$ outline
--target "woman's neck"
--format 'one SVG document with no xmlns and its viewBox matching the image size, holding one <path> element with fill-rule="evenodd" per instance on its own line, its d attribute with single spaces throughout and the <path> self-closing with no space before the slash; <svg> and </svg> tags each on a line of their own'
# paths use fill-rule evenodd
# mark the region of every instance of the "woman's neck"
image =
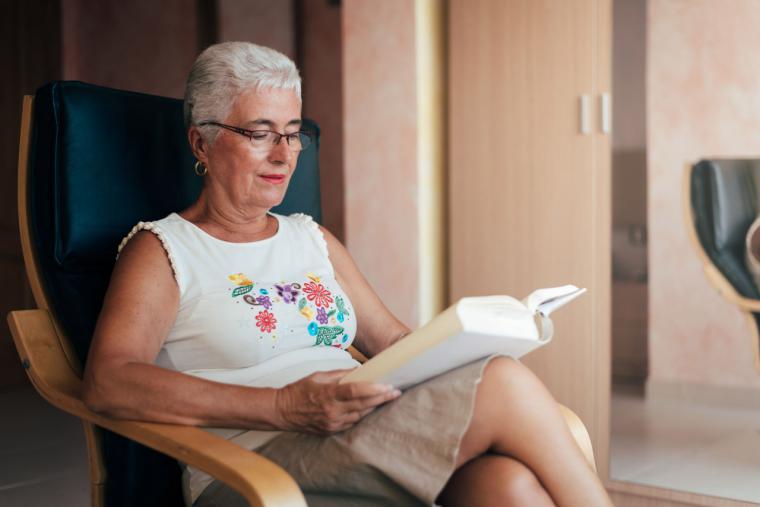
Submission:
<svg viewBox="0 0 760 507">
<path fill-rule="evenodd" d="M 267 215 L 268 209 L 237 207 L 227 203 L 218 203 L 213 199 L 209 197 L 204 189 L 196 202 L 188 208 L 179 214 L 183 218 L 191 222 L 216 238 L 231 242 L 248 242 L 260 240 L 270 237 L 276 233 L 278 222 Z"/>
</svg>

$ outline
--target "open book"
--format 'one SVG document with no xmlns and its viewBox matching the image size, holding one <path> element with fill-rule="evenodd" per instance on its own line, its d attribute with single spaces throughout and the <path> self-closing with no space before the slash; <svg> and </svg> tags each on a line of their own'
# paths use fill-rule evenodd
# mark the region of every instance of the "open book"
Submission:
<svg viewBox="0 0 760 507">
<path fill-rule="evenodd" d="M 553 326 L 549 314 L 584 293 L 587 289 L 566 285 L 561 287 L 538 289 L 522 301 L 509 296 L 466 297 L 461 299 L 422 327 L 398 341 L 341 379 L 341 383 L 352 382 L 383 382 L 404 389 L 462 365 L 496 353 L 518 358 L 550 341 L 553 334 Z"/>
</svg>

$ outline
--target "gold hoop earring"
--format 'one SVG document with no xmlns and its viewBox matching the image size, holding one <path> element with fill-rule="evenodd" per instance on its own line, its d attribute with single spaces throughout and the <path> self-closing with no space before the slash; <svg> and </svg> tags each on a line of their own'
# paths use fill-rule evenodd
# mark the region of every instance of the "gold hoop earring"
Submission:
<svg viewBox="0 0 760 507">
<path fill-rule="evenodd" d="M 196 161 L 194 165 L 194 171 L 196 175 L 200 176 L 204 176 L 207 174 L 208 170 L 206 166 L 200 161 Z"/>
</svg>

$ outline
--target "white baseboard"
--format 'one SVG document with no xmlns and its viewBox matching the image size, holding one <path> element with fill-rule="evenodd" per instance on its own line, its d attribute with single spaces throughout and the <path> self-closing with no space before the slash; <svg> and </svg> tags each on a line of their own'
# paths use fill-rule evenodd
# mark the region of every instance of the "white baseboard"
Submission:
<svg viewBox="0 0 760 507">
<path fill-rule="evenodd" d="M 665 381 L 654 381 L 648 379 L 646 383 L 646 396 L 648 400 L 659 401 L 681 401 L 716 406 L 756 409 L 760 409 L 760 388 L 754 388 L 738 386 L 724 386 L 720 385 Z"/>
</svg>

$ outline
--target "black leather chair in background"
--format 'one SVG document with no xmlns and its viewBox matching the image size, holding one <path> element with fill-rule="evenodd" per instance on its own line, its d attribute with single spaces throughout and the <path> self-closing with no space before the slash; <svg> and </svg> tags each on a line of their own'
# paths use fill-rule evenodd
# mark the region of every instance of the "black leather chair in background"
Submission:
<svg viewBox="0 0 760 507">
<path fill-rule="evenodd" d="M 52 82 L 25 99 L 19 167 L 19 214 L 24 257 L 38 310 L 11 312 L 9 320 L 21 359 L 35 387 L 49 402 L 83 419 L 90 457 L 93 506 L 183 506 L 179 467 L 174 458 L 189 462 L 238 487 L 253 505 L 306 505 L 298 487 L 283 470 L 267 460 L 196 428 L 109 420 L 84 408 L 79 395 L 82 366 L 86 363 L 91 337 L 115 260 L 118 243 L 138 221 L 158 219 L 188 206 L 198 195 L 203 180 L 193 172 L 194 159 L 188 147 L 180 100 L 109 89 L 77 82 Z M 307 120 L 303 125 L 315 132 L 317 141 L 301 154 L 284 203 L 272 211 L 281 213 L 304 212 L 321 221 L 318 163 L 319 133 L 317 125 Z M 163 451 L 158 452 L 135 441 Z"/>
<path fill-rule="evenodd" d="M 746 237 L 749 228 L 758 215 L 758 190 L 760 186 L 760 160 L 749 159 L 741 160 L 728 160 L 710 159 L 688 165 L 685 174 L 685 191 L 687 226 L 693 243 L 701 258 L 706 276 L 719 293 L 739 308 L 746 317 L 752 333 L 752 347 L 756 369 L 760 372 L 760 293 L 745 263 Z"/>
</svg>

